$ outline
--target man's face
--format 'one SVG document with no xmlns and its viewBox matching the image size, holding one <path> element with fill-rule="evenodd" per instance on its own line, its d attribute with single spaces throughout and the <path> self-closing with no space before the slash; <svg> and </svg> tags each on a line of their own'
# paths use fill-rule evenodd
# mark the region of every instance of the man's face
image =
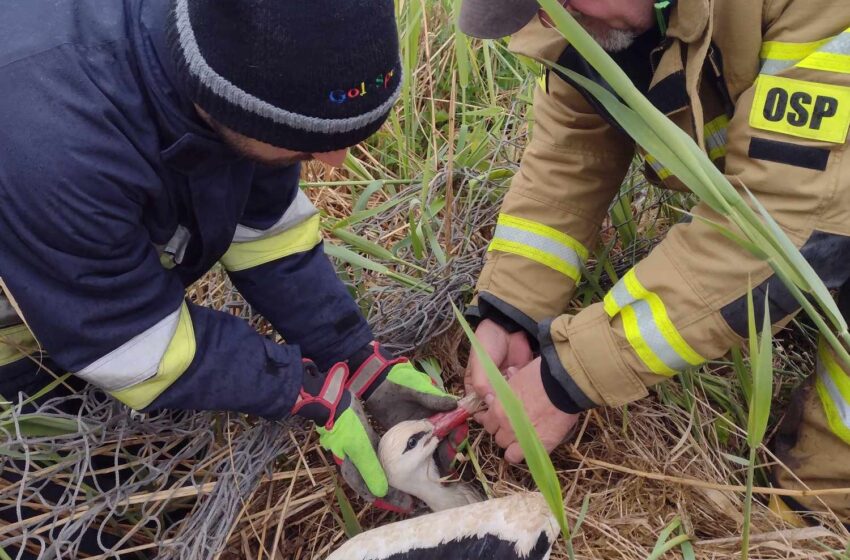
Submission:
<svg viewBox="0 0 850 560">
<path fill-rule="evenodd" d="M 606 50 L 612 52 L 620 51 L 629 47 L 636 37 L 650 29 L 654 24 L 653 0 L 561 0 L 566 8 L 599 44 Z"/>
<path fill-rule="evenodd" d="M 196 106 L 196 110 L 202 118 L 234 152 L 252 161 L 271 167 L 286 167 L 296 163 L 315 159 L 334 167 L 341 167 L 348 153 L 347 149 L 330 152 L 315 153 L 297 152 L 274 146 L 242 135 L 216 121 L 200 108 Z"/>
</svg>

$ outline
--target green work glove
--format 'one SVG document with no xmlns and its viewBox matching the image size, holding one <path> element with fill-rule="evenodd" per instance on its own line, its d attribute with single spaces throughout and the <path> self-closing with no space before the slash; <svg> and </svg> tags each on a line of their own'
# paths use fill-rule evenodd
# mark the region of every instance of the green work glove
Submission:
<svg viewBox="0 0 850 560">
<path fill-rule="evenodd" d="M 314 421 L 320 436 L 320 445 L 332 453 L 346 482 L 364 499 L 384 509 L 402 512 L 413 511 L 413 498 L 405 493 L 389 487 L 386 475 L 376 454 L 378 439 L 365 416 L 360 403 L 346 387 L 349 370 L 345 363 L 333 365 L 326 375 L 322 375 L 311 361 L 305 360 L 302 388 L 292 413 Z"/>
<path fill-rule="evenodd" d="M 375 341 L 349 359 L 349 365 L 352 371 L 347 386 L 357 398 L 362 399 L 368 412 L 387 430 L 402 421 L 427 418 L 437 413 L 452 410 L 457 406 L 456 398 L 440 389 L 428 375 L 418 370 L 405 358 L 394 358 L 377 343 Z"/>
</svg>

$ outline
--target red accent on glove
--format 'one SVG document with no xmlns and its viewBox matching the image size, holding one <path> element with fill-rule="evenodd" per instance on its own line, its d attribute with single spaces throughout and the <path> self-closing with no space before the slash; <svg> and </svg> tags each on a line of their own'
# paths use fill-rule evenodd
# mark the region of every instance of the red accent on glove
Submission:
<svg viewBox="0 0 850 560">
<path fill-rule="evenodd" d="M 413 508 L 406 509 L 396 506 L 378 498 L 373 503 L 375 507 L 388 511 L 398 513 L 405 514 L 409 514 L 413 512 Z"/>
<path fill-rule="evenodd" d="M 371 388 L 372 384 L 392 366 L 410 361 L 406 357 L 402 357 L 391 359 L 387 358 L 381 354 L 379 343 L 372 342 L 373 352 L 371 356 L 364 360 L 353 374 L 351 374 L 345 389 L 350 388 L 363 372 L 366 367 L 377 360 L 381 365 L 371 375 L 365 382 L 359 383 L 359 389 L 355 394 L 356 398 L 361 398 L 364 393 Z"/>
</svg>

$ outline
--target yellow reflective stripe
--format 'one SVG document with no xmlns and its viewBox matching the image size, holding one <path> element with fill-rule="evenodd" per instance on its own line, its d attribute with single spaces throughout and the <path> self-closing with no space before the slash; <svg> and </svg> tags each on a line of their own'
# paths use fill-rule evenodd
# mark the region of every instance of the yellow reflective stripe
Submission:
<svg viewBox="0 0 850 560">
<path fill-rule="evenodd" d="M 850 74 L 850 28 L 841 34 L 817 41 L 805 43 L 792 43 L 773 41 L 764 43 L 761 52 L 762 65 L 761 74 L 774 75 L 794 66 L 821 71 L 846 74 Z"/>
<path fill-rule="evenodd" d="M 818 365 L 816 383 L 816 388 L 824 409 L 828 422 L 830 430 L 847 443 L 850 444 L 850 378 L 841 368 L 824 339 L 821 336 L 818 346 Z"/>
<path fill-rule="evenodd" d="M 38 351 L 38 344 L 29 329 L 23 324 L 0 329 L 0 367 L 7 365 L 33 354 Z"/>
<path fill-rule="evenodd" d="M 810 55 L 796 65 L 797 67 L 836 73 L 850 74 L 850 55 L 838 53 L 817 52 Z"/>
<path fill-rule="evenodd" d="M 704 133 L 708 154 L 711 160 L 715 161 L 727 155 L 727 135 L 729 123 L 729 119 L 726 115 L 722 115 L 705 124 L 705 133 Z"/>
<path fill-rule="evenodd" d="M 707 360 L 696 352 L 682 337 L 669 317 L 664 304 L 658 295 L 644 288 L 637 278 L 633 268 L 624 277 L 626 288 L 635 299 L 644 300 L 648 303 L 655 323 L 668 343 L 678 355 L 690 365 L 695 366 L 703 363 Z"/>
<path fill-rule="evenodd" d="M 541 223 L 526 219 L 506 214 L 500 214 L 498 221 L 498 225 L 503 225 L 523 230 L 550 239 L 555 242 L 570 248 L 578 254 L 583 261 L 588 258 L 588 250 L 579 242 L 570 236 L 556 229 Z"/>
<path fill-rule="evenodd" d="M 626 337 L 638 356 L 654 374 L 670 376 L 687 367 L 702 364 L 706 360 L 686 342 L 670 319 L 663 302 L 657 294 L 646 289 L 638 280 L 634 269 L 631 269 L 604 297 L 604 309 L 611 318 L 621 314 Z"/>
<path fill-rule="evenodd" d="M 303 222 L 276 235 L 270 237 L 242 243 L 234 243 L 220 260 L 228 271 L 238 271 L 248 269 L 263 264 L 297 253 L 306 251 L 316 246 L 321 240 L 321 235 L 319 231 L 320 221 L 319 215 L 314 215 Z"/>
<path fill-rule="evenodd" d="M 798 61 L 808 56 L 833 40 L 833 37 L 822 40 L 804 43 L 797 43 L 774 41 L 770 41 L 763 43 L 760 55 L 761 59 L 768 60 Z"/>
<path fill-rule="evenodd" d="M 580 277 L 580 271 L 569 263 L 561 259 L 550 254 L 530 246 L 517 242 L 501 239 L 493 239 L 488 247 L 488 251 L 497 251 L 514 254 L 537 262 L 562 273 L 577 282 Z"/>
<path fill-rule="evenodd" d="M 667 168 L 662 165 L 655 157 L 648 153 L 646 153 L 645 160 L 650 166 L 656 174 L 660 180 L 664 180 L 672 176 L 672 172 Z"/>
<path fill-rule="evenodd" d="M 500 214 L 495 232 L 488 251 L 499 251 L 514 254 L 535 261 L 561 273 L 577 282 L 580 277 L 581 266 L 588 256 L 588 251 L 583 245 L 570 236 L 547 225 L 523 218 L 506 214 Z"/>
<path fill-rule="evenodd" d="M 159 363 L 156 375 L 142 382 L 125 389 L 111 392 L 112 396 L 136 410 L 141 409 L 149 405 L 163 392 L 169 387 L 186 371 L 193 361 L 196 351 L 196 341 L 191 318 L 187 305 L 184 301 L 182 305 L 176 330 L 168 346 Z"/>
<path fill-rule="evenodd" d="M 677 374 L 678 372 L 666 366 L 650 347 L 641 334 L 639 322 L 632 307 L 628 305 L 620 311 L 623 322 L 624 330 L 628 341 L 639 357 L 653 373 L 669 377 Z"/>
<path fill-rule="evenodd" d="M 850 29 L 847 29 L 845 32 L 833 38 L 823 45 L 818 48 L 817 51 L 808 55 L 800 62 L 796 66 L 798 67 L 836 73 L 846 74 L 850 74 Z"/>
<path fill-rule="evenodd" d="M 604 296 L 603 303 L 603 307 L 607 315 L 612 318 L 618 314 L 622 309 L 617 303 L 613 296 L 612 292 L 610 291 Z"/>
</svg>

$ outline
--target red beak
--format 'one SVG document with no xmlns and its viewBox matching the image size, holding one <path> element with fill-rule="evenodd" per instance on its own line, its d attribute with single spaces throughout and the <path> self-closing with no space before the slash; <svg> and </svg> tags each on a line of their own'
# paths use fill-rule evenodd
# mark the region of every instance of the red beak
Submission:
<svg viewBox="0 0 850 560">
<path fill-rule="evenodd" d="M 481 404 L 481 400 L 475 395 L 468 395 L 458 401 L 457 409 L 450 411 L 437 414 L 427 419 L 434 425 L 433 435 L 442 441 L 452 430 L 466 422 L 471 416 L 477 412 Z"/>
</svg>

